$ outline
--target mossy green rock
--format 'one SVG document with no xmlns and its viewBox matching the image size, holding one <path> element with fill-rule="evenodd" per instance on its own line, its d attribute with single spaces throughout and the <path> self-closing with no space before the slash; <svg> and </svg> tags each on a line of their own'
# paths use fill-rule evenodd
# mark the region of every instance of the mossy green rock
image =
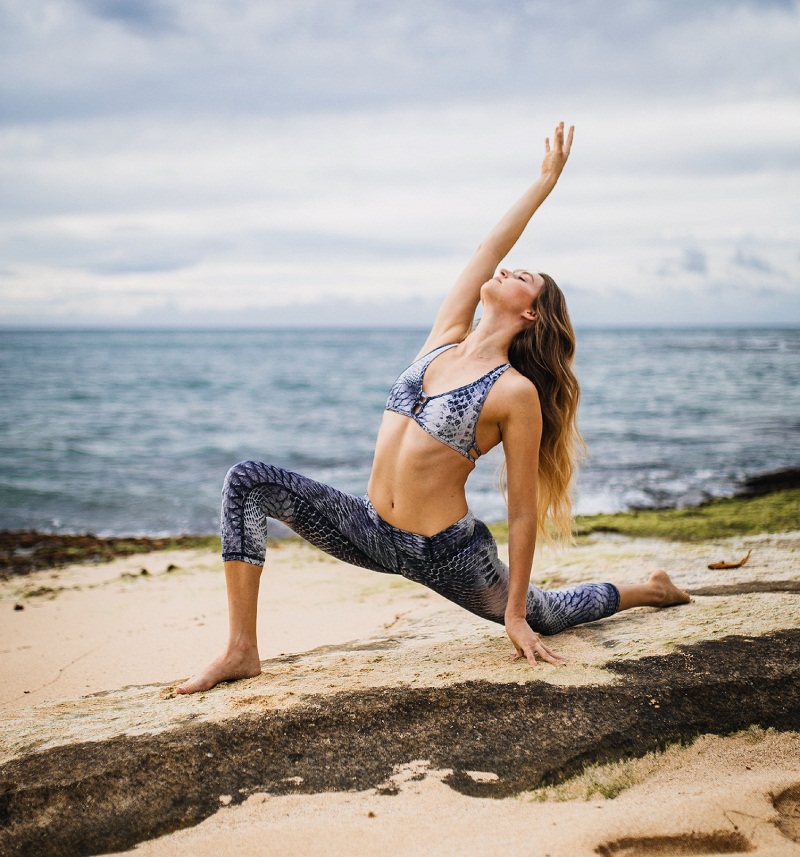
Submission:
<svg viewBox="0 0 800 857">
<path fill-rule="evenodd" d="M 608 532 L 637 537 L 651 537 L 687 541 L 695 541 L 724 538 L 732 536 L 785 532 L 800 529 L 800 489 L 789 489 L 754 498 L 727 498 L 713 500 L 703 505 L 681 509 L 634 511 L 630 512 L 576 517 L 574 527 L 576 537 L 598 532 Z"/>
</svg>

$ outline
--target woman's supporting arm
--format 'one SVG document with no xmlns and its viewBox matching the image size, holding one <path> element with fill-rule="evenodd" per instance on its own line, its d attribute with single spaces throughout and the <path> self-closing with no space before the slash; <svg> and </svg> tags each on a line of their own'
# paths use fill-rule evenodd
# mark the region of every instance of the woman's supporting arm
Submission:
<svg viewBox="0 0 800 857">
<path fill-rule="evenodd" d="M 509 416 L 501 425 L 507 470 L 508 527 L 509 549 L 509 594 L 505 614 L 505 629 L 516 650 L 516 658 L 525 657 L 531 665 L 536 666 L 536 655 L 556 665 L 563 665 L 564 661 L 550 650 L 528 624 L 526 607 L 537 532 L 537 516 L 538 458 L 542 427 L 542 420 L 538 394 L 534 386 L 524 377 L 515 378 L 514 388 L 509 390 Z"/>
<path fill-rule="evenodd" d="M 425 353 L 438 345 L 463 339 L 469 332 L 480 298 L 481 286 L 493 276 L 499 264 L 515 245 L 531 218 L 555 186 L 568 158 L 573 138 L 574 126 L 570 127 L 565 142 L 564 135 L 564 122 L 555 128 L 553 147 L 547 137 L 545 141 L 545 155 L 539 177 L 507 212 L 481 243 L 443 302 L 429 336 L 421 353 Z"/>
</svg>

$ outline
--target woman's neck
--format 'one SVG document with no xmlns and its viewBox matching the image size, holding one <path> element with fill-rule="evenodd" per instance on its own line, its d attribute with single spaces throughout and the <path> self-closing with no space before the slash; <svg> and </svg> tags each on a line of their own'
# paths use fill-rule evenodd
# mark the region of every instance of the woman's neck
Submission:
<svg viewBox="0 0 800 857">
<path fill-rule="evenodd" d="M 508 362 L 508 351 L 511 343 L 518 331 L 509 328 L 508 323 L 502 324 L 484 316 L 476 327 L 462 343 L 463 355 L 486 361 L 501 362 Z"/>
</svg>

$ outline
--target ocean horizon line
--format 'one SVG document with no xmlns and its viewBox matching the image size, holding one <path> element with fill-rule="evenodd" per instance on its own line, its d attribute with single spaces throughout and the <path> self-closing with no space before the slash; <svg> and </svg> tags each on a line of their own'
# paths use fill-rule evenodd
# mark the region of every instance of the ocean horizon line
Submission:
<svg viewBox="0 0 800 857">
<path fill-rule="evenodd" d="M 406 324 L 384 325 L 362 324 L 343 325 L 335 323 L 327 324 L 275 324 L 261 325 L 245 323 L 239 327 L 224 325 L 215 326 L 205 325 L 150 325 L 101 324 L 50 325 L 0 324 L 0 333 L 137 333 L 182 333 L 269 332 L 273 331 L 288 332 L 321 331 L 335 332 L 394 331 L 405 332 L 414 331 L 427 332 L 431 325 Z M 796 330 L 800 329 L 800 321 L 792 322 L 767 322 L 745 323 L 721 322 L 713 324 L 704 323 L 660 324 L 598 324 L 592 325 L 578 324 L 574 326 L 576 333 L 597 331 L 608 332 L 621 331 L 687 331 L 696 332 L 705 331 Z"/>
</svg>

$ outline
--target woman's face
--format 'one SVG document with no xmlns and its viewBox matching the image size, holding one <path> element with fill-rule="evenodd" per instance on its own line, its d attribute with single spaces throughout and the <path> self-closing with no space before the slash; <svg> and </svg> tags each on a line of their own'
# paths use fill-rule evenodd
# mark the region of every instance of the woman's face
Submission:
<svg viewBox="0 0 800 857">
<path fill-rule="evenodd" d="M 501 301 L 505 304 L 521 312 L 534 306 L 536 299 L 544 286 L 544 278 L 538 274 L 534 274 L 522 269 L 511 271 L 501 267 L 495 276 L 484 285 L 481 290 L 481 298 L 484 302 L 488 298 Z"/>
</svg>

